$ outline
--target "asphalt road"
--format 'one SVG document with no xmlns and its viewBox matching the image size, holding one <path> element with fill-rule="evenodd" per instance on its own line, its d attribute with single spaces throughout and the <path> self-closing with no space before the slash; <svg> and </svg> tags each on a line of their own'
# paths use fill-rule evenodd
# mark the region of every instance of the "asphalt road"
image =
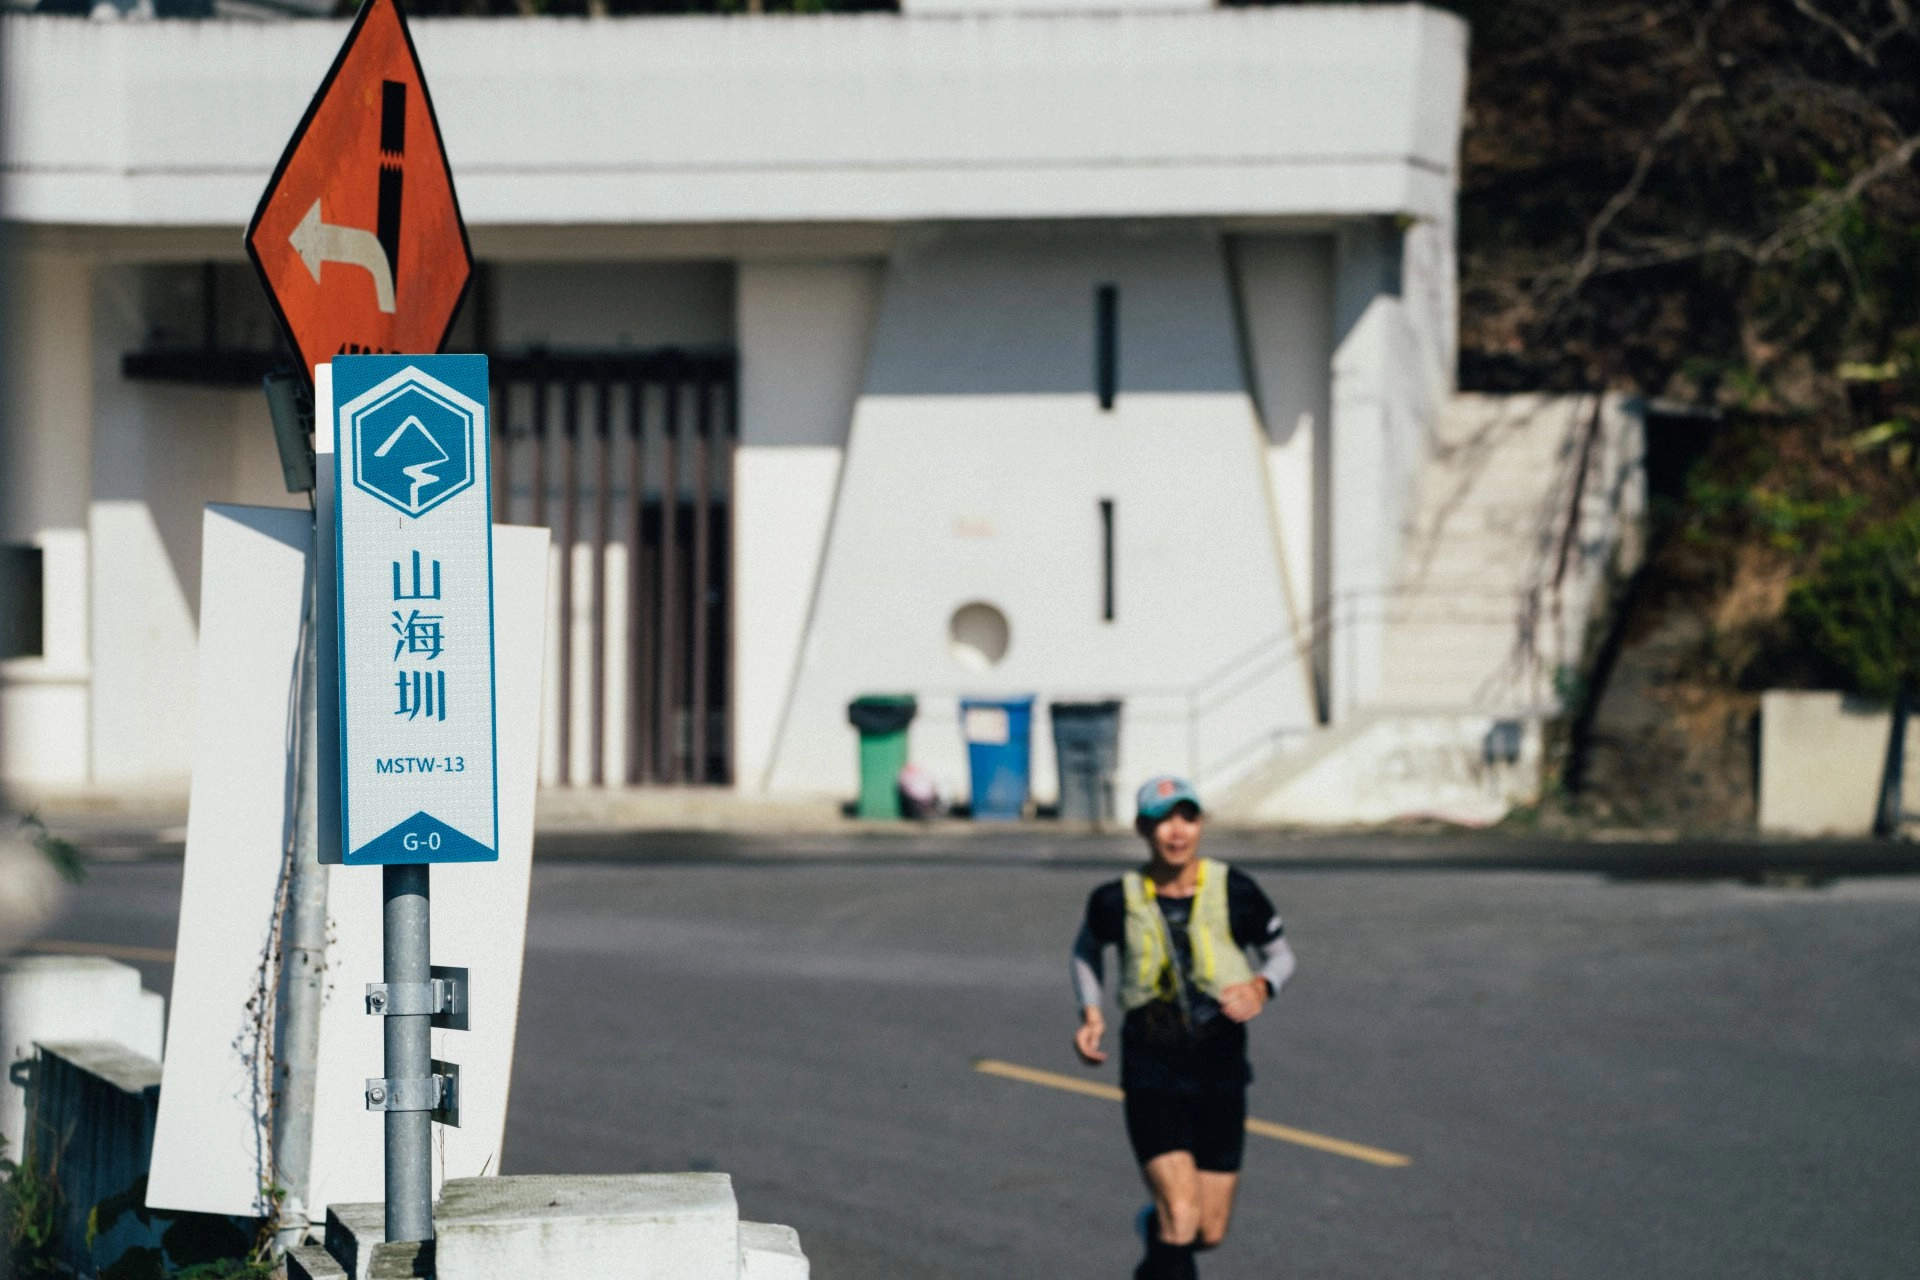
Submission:
<svg viewBox="0 0 1920 1280">
<path fill-rule="evenodd" d="M 1601 871 L 1554 871 L 1466 840 L 1438 860 L 1400 850 L 1221 838 L 1212 849 L 1254 869 L 1287 916 L 1301 973 L 1254 1029 L 1254 1116 L 1411 1158 L 1400 1168 L 1251 1136 L 1238 1220 L 1227 1246 L 1202 1260 L 1208 1277 L 1910 1277 L 1920 1274 L 1920 1072 L 1920 877 L 1816 877 L 1817 850 L 1738 869 L 1721 854 L 1630 857 Z M 822 1280 L 1127 1277 L 1137 1254 L 1129 1219 L 1143 1198 L 1113 1101 L 977 1072 L 979 1058 L 1111 1083 L 1074 1065 L 1063 956 L 1085 895 L 1127 847 L 1114 842 L 759 843 L 579 841 L 537 862 L 506 1172 L 729 1171 L 747 1218 L 794 1224 Z M 49 936 L 133 947 L 170 948 L 179 864 L 163 860 L 99 865 Z M 1662 866 L 1750 878 L 1651 877 Z M 165 990 L 167 965 L 146 960 L 149 984 Z"/>
</svg>

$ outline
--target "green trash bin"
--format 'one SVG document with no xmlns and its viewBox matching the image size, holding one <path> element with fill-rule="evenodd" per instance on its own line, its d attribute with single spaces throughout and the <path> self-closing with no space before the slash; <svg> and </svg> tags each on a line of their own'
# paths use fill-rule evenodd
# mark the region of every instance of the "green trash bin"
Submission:
<svg viewBox="0 0 1920 1280">
<path fill-rule="evenodd" d="M 861 819 L 898 820 L 903 816 L 897 784 L 898 775 L 908 761 L 908 728 L 918 708 L 915 698 L 909 695 L 869 695 L 855 699 L 848 707 L 848 719 L 859 733 L 860 787 L 857 812 Z"/>
</svg>

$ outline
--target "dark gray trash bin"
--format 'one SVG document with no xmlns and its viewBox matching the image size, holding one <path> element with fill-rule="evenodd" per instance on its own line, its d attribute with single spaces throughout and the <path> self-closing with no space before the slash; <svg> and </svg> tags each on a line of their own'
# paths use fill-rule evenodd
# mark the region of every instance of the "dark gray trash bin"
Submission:
<svg viewBox="0 0 1920 1280">
<path fill-rule="evenodd" d="M 1086 702 L 1053 702 L 1049 706 L 1059 774 L 1059 815 L 1062 820 L 1101 823 L 1114 816 L 1114 792 L 1113 775 L 1117 767 L 1121 700 Z"/>
</svg>

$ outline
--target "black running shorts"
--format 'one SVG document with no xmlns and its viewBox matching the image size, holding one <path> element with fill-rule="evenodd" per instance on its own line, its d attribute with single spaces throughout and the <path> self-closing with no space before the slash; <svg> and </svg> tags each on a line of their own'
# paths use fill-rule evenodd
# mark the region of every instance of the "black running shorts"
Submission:
<svg viewBox="0 0 1920 1280">
<path fill-rule="evenodd" d="M 1143 1090 L 1127 1092 L 1124 1107 L 1127 1130 L 1137 1161 L 1143 1166 L 1155 1157 L 1173 1151 L 1191 1152 L 1199 1169 L 1212 1172 L 1237 1172 L 1241 1165 L 1245 1137 L 1246 1095 L 1244 1090 L 1227 1090 L 1193 1094 Z"/>
</svg>

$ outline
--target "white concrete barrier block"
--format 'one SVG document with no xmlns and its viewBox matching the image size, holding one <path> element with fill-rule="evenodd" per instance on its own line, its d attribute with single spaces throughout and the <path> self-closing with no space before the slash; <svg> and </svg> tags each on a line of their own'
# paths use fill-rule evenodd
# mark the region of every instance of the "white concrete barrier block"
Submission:
<svg viewBox="0 0 1920 1280">
<path fill-rule="evenodd" d="M 107 1041 L 150 1059 L 160 1059 L 164 998 L 142 989 L 139 972 L 130 966 L 98 956 L 18 956 L 0 965 L 0 1069 L 34 1055 L 33 1043 L 55 1041 Z M 23 1092 L 16 1086 L 0 1084 L 0 1132 L 12 1152 L 21 1151 L 25 1120 Z"/>
<path fill-rule="evenodd" d="M 739 1226 L 740 1280 L 808 1280 L 810 1272 L 809 1262 L 802 1251 L 797 1231 L 785 1225 L 742 1222 Z"/>
<path fill-rule="evenodd" d="M 1813 836 L 1863 836 L 1872 830 L 1891 729 L 1890 709 L 1836 692 L 1772 690 L 1762 694 L 1758 827 L 1770 834 Z M 1906 749 L 1905 808 L 1915 808 L 1914 774 L 1920 722 L 1910 721 Z"/>
<path fill-rule="evenodd" d="M 367 1280 L 374 1247 L 384 1241 L 385 1219 L 383 1202 L 332 1203 L 326 1209 L 323 1241 L 327 1252 L 339 1262 L 351 1280 Z"/>
<path fill-rule="evenodd" d="M 312 1245 L 301 1245 L 289 1249 L 285 1260 L 287 1280 L 350 1280 L 348 1273 L 324 1248 Z"/>
<path fill-rule="evenodd" d="M 592 1276 L 616 1280 L 738 1280 L 741 1270 L 738 1210 L 729 1177 L 721 1173 L 489 1177 L 448 1180 L 435 1213 L 437 1280 L 543 1280 Z"/>
</svg>

